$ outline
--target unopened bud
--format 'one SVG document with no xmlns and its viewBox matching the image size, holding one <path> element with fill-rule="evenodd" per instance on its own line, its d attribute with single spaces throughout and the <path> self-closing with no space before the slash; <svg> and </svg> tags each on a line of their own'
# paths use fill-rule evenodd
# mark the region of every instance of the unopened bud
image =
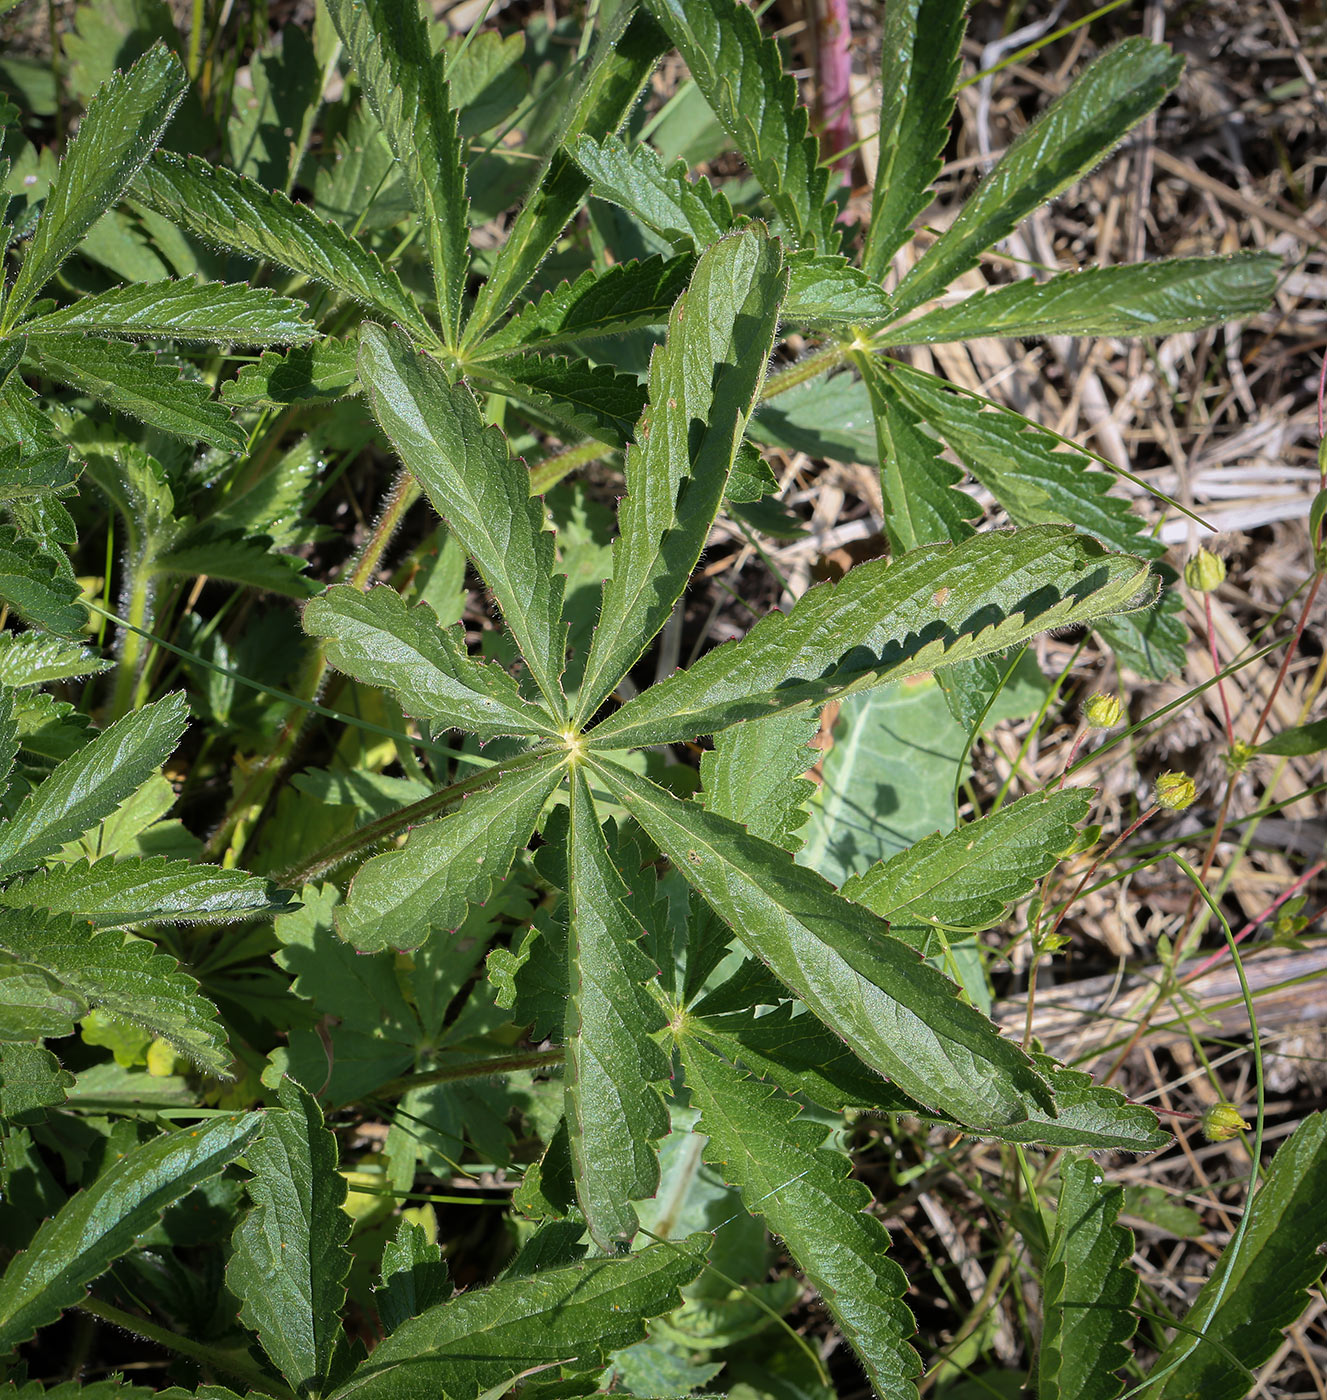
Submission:
<svg viewBox="0 0 1327 1400">
<path fill-rule="evenodd" d="M 1225 764 L 1228 772 L 1233 775 L 1243 772 L 1248 765 L 1256 755 L 1256 751 L 1254 747 L 1242 739 L 1236 739 L 1225 756 Z"/>
<path fill-rule="evenodd" d="M 1231 1140 L 1250 1126 L 1242 1117 L 1235 1105 L 1226 1101 L 1221 1101 L 1208 1107 L 1202 1115 L 1201 1126 L 1205 1137 L 1210 1141 L 1217 1142 Z"/>
<path fill-rule="evenodd" d="M 1156 805 L 1171 810 L 1185 810 L 1195 801 L 1197 791 L 1195 783 L 1191 777 L 1181 772 L 1168 772 L 1162 774 L 1156 781 L 1154 793 Z"/>
<path fill-rule="evenodd" d="M 1205 548 L 1201 548 L 1186 564 L 1183 573 L 1185 583 L 1193 591 L 1204 593 L 1214 592 L 1225 579 L 1227 570 L 1224 561 L 1218 556 Z"/>
<path fill-rule="evenodd" d="M 1101 693 L 1089 697 L 1084 706 L 1084 713 L 1088 726 L 1093 729 L 1108 730 L 1120 725 L 1124 718 L 1124 708 L 1120 699 L 1114 695 Z"/>
</svg>

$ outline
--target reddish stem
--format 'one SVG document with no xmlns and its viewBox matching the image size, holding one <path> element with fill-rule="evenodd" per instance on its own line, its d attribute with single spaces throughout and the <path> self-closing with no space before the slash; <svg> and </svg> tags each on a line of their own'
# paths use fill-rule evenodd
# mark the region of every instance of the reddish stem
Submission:
<svg viewBox="0 0 1327 1400">
<path fill-rule="evenodd" d="M 823 159 L 851 179 L 855 156 L 855 135 L 851 102 L 851 35 L 848 0 L 814 0 L 817 71 L 816 100 L 821 129 L 820 140 Z"/>
<path fill-rule="evenodd" d="M 1218 655 L 1212 617 L 1211 594 L 1205 591 L 1203 596 L 1209 652 L 1214 672 L 1217 678 L 1217 688 L 1221 703 L 1224 718 L 1226 737 L 1228 746 L 1233 749 L 1235 742 L 1232 719 L 1223 680 L 1221 678 L 1221 667 Z"/>
</svg>

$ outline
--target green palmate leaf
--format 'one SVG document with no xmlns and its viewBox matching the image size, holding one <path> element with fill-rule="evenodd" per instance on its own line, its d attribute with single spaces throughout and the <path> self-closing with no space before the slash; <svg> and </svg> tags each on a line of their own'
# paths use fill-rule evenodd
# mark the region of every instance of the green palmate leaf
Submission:
<svg viewBox="0 0 1327 1400">
<path fill-rule="evenodd" d="M 648 405 L 625 466 L 627 494 L 619 510 L 620 535 L 614 546 L 612 577 L 608 580 L 581 687 L 578 718 L 584 724 L 626 673 L 666 621 L 701 552 L 720 503 L 771 349 L 786 280 L 778 243 L 753 229 L 726 237 L 700 256 L 688 290 L 670 317 L 668 338 L 651 361 Z"/>
<path fill-rule="evenodd" d="M 890 372 L 874 357 L 864 355 L 856 357 L 869 393 L 874 421 L 887 537 L 893 554 L 903 554 L 921 545 L 965 539 L 975 531 L 971 522 L 983 513 L 975 499 L 956 488 L 964 473 L 943 457 L 943 444 L 923 430 L 919 417 L 901 395 Z"/>
<path fill-rule="evenodd" d="M 0 634 L 0 684 L 15 687 L 27 687 L 46 684 L 59 680 L 78 678 L 107 670 L 112 663 L 97 656 L 83 646 L 33 632 L 18 633 L 4 632 Z"/>
<path fill-rule="evenodd" d="M 79 638 L 87 618 L 86 610 L 78 600 L 79 590 L 75 582 L 60 571 L 55 559 L 44 551 L 37 542 L 20 534 L 10 526 L 0 526 L 0 599 L 29 624 L 68 638 Z"/>
<path fill-rule="evenodd" d="M 809 129 L 807 108 L 799 102 L 796 81 L 784 71 L 777 42 L 762 35 L 754 14 L 737 0 L 648 0 L 649 6 L 688 65 L 691 76 L 768 196 L 793 244 L 833 253 L 839 241 L 835 226 L 837 207 L 827 199 L 828 170 L 820 165 L 817 144 Z"/>
<path fill-rule="evenodd" d="M 815 327 L 845 327 L 884 320 L 890 314 L 890 302 L 882 287 L 840 255 L 820 255 L 804 251 L 793 254 L 789 261 L 790 277 L 788 294 L 782 311 L 785 322 Z"/>
<path fill-rule="evenodd" d="M 605 271 L 589 269 L 574 282 L 563 282 L 519 310 L 500 330 L 484 342 L 484 358 L 494 351 L 527 347 L 543 348 L 620 332 L 646 325 L 662 324 L 690 278 L 695 259 L 686 254 L 667 259 L 656 257 L 612 265 Z"/>
<path fill-rule="evenodd" d="M 888 1257 L 889 1235 L 877 1219 L 866 1211 L 871 1196 L 863 1184 L 850 1178 L 851 1162 L 844 1154 L 823 1149 L 825 1125 L 798 1117 L 799 1106 L 775 1090 L 746 1075 L 684 1035 L 681 1050 L 687 1085 L 701 1114 L 698 1129 L 709 1137 L 704 1156 L 738 1187 L 749 1209 L 762 1215 L 818 1291 L 865 1366 L 876 1393 L 887 1400 L 915 1400 L 920 1361 L 908 1341 L 917 1329 L 904 1299 L 909 1283 L 902 1269 Z"/>
<path fill-rule="evenodd" d="M 802 837 L 796 834 L 807 818 L 806 804 L 816 785 L 803 776 L 820 755 L 809 744 L 819 728 L 819 717 L 815 712 L 796 711 L 734 725 L 717 735 L 713 749 L 702 756 L 700 768 L 706 808 L 739 823 L 751 833 L 792 852 L 802 845 Z"/>
<path fill-rule="evenodd" d="M 1065 449 L 1059 438 L 1015 413 L 956 392 L 934 377 L 896 366 L 890 369 L 891 383 L 910 411 L 920 417 L 953 448 L 967 470 L 993 494 L 1017 525 L 1066 521 L 1106 544 L 1153 560 L 1165 551 L 1125 499 L 1110 494 L 1112 476 L 1092 468 L 1083 453 Z M 1172 594 L 1164 594 L 1158 606 L 1136 617 L 1108 619 L 1099 629 L 1126 663 L 1147 675 L 1166 676 L 1183 665 L 1187 635 Z M 916 489 L 926 468 L 920 457 L 913 456 L 903 490 Z M 942 476 L 933 476 L 931 489 L 937 497 Z"/>
<path fill-rule="evenodd" d="M 30 337 L 29 354 L 40 370 L 126 414 L 171 435 L 225 449 L 240 450 L 246 441 L 243 432 L 233 424 L 225 406 L 211 399 L 208 385 L 182 375 L 180 367 L 120 340 L 94 338 L 78 334 L 66 333 Z"/>
<path fill-rule="evenodd" d="M 583 771 L 578 767 L 572 777 L 571 820 L 567 852 L 570 904 L 567 975 L 570 992 L 565 1022 L 566 1116 L 578 1198 L 592 1237 L 605 1253 L 624 1253 L 640 1226 L 632 1202 L 653 1196 L 660 1182 L 655 1143 L 669 1131 L 669 1116 L 654 1085 L 670 1077 L 669 1059 L 654 1036 L 665 1025 L 662 1014 L 644 987 L 657 970 L 636 942 L 640 931 L 627 910 L 628 889 L 612 863 Z"/>
<path fill-rule="evenodd" d="M 964 341 L 985 336 L 1075 335 L 1158 336 L 1228 320 L 1243 320 L 1265 308 L 1274 291 L 1282 259 L 1271 254 L 1250 253 L 1224 257 L 1165 260 L 1153 263 L 1061 273 L 1043 281 L 1024 279 L 928 313 L 890 333 L 898 344 Z"/>
<path fill-rule="evenodd" d="M 1043 1274 L 1043 1333 L 1038 1365 L 1038 1395 L 1041 1400 L 1113 1400 L 1124 1387 L 1115 1374 L 1129 1359 L 1128 1343 L 1138 1325 L 1133 1306 L 1139 1280 L 1130 1263 L 1133 1250 L 1133 1232 L 1115 1224 L 1125 1199 L 1122 1187 L 1105 1184 L 1101 1169 L 1091 1160 L 1068 1161 L 1063 1170 L 1055 1226 Z"/>
<path fill-rule="evenodd" d="M 583 359 L 531 353 L 514 353 L 484 362 L 482 376 L 504 395 L 520 400 L 548 413 L 560 425 L 595 438 L 611 446 L 623 447 L 632 440 L 633 429 L 646 401 L 646 393 L 634 375 L 621 374 L 608 365 L 595 365 Z"/>
<path fill-rule="evenodd" d="M 631 6 L 620 6 L 599 34 L 584 82 L 571 105 L 552 157 L 540 167 L 533 180 L 530 195 L 513 222 L 490 279 L 481 287 L 466 332 L 466 344 L 474 344 L 502 315 L 529 282 L 588 193 L 589 182 L 568 152 L 583 133 L 599 135 L 615 133 L 632 109 L 659 56 L 667 47 L 667 38 L 648 14 Z"/>
<path fill-rule="evenodd" d="M 379 587 L 366 592 L 339 584 L 305 607 L 304 630 L 325 640 L 330 663 L 361 682 L 391 688 L 407 715 L 467 731 L 485 739 L 501 735 L 558 735 L 558 728 L 541 707 L 523 699 L 513 678 L 496 664 L 477 660 L 467 654 L 460 625 L 444 629 L 427 605 L 409 606 L 393 588 Z"/>
<path fill-rule="evenodd" d="M 417 948 L 434 929 L 453 930 L 461 924 L 469 904 L 481 904 L 487 899 L 495 881 L 504 879 L 518 851 L 527 844 L 544 803 L 562 776 L 563 758 L 554 754 L 526 768 L 508 770 L 494 787 L 471 796 L 450 815 L 414 829 L 403 847 L 376 856 L 361 868 L 351 885 L 346 906 L 337 912 L 337 927 L 342 936 L 362 951 Z"/>
<path fill-rule="evenodd" d="M 594 748 L 625 747 L 691 738 L 784 709 L 821 705 L 843 693 L 1002 650 L 1048 628 L 1089 621 L 1150 602 L 1156 591 L 1143 560 L 1105 553 L 1092 539 L 1056 526 L 978 535 L 958 545 L 919 549 L 894 562 L 874 561 L 851 570 L 842 581 L 812 587 L 786 615 L 776 612 L 762 619 L 742 641 L 717 647 L 689 668 L 650 687 L 592 730 L 586 740 Z"/>
<path fill-rule="evenodd" d="M 86 1000 L 64 987 L 57 978 L 37 966 L 20 963 L 0 962 L 0 1040 L 12 1042 L 64 1037 L 74 1033 L 78 1022 L 89 1012 Z"/>
<path fill-rule="evenodd" d="M 395 1235 L 384 1245 L 381 1270 L 382 1284 L 374 1289 L 374 1297 L 385 1333 L 389 1335 L 404 1322 L 446 1301 L 451 1291 L 448 1268 L 442 1260 L 440 1246 L 435 1242 L 430 1242 L 423 1226 L 403 1217 L 399 1222 Z"/>
<path fill-rule="evenodd" d="M 981 252 L 1009 234 L 1028 215 L 1090 171 L 1121 138 L 1161 102 L 1177 83 L 1184 61 L 1163 45 L 1132 37 L 1101 55 L 1047 111 L 1015 141 L 962 209 L 955 221 L 912 268 L 895 294 L 896 311 L 906 312 L 944 291 L 960 275 L 975 265 Z"/>
<path fill-rule="evenodd" d="M 222 383 L 222 401 L 231 407 L 282 408 L 296 404 L 334 401 L 357 391 L 357 346 L 339 339 L 325 339 L 313 345 L 300 347 L 283 353 L 265 351 L 257 362 L 243 366 L 237 378 Z"/>
<path fill-rule="evenodd" d="M 484 424 L 472 394 L 464 385 L 452 386 L 438 364 L 415 351 L 399 334 L 368 323 L 361 328 L 359 372 L 377 418 L 406 467 L 428 493 L 437 510 L 472 557 L 501 608 L 528 667 L 557 718 L 566 711 L 560 684 L 567 635 L 562 619 L 562 577 L 554 573 L 554 540 L 545 526 L 541 504 L 530 499 L 528 470 L 510 454 L 500 429 Z"/>
<path fill-rule="evenodd" d="M 187 88 L 187 79 L 180 61 L 160 44 L 149 50 L 127 73 L 114 75 L 90 102 L 62 161 L 4 311 L 3 328 L 8 329 L 106 210 L 118 200 L 154 149 Z"/>
<path fill-rule="evenodd" d="M 413 336 L 431 342 L 434 333 L 395 272 L 384 265 L 376 255 L 345 232 L 310 209 L 238 175 L 200 160 L 160 153 L 138 176 L 134 189 L 137 198 L 205 241 L 254 259 L 267 260 L 319 282 L 401 324 Z"/>
<path fill-rule="evenodd" d="M 503 1393 L 517 1376 L 564 1363 L 586 1371 L 603 1365 L 607 1355 L 644 1337 L 644 1320 L 671 1310 L 680 1302 L 679 1291 L 701 1271 L 710 1236 L 694 1236 L 686 1240 L 657 1244 L 624 1259 L 603 1259 L 506 1280 L 465 1293 L 400 1325 L 334 1394 L 336 1400 L 470 1400 L 484 1392 Z"/>
<path fill-rule="evenodd" d="M 217 1078 L 230 1072 L 224 1032 L 210 1003 L 199 994 L 195 980 L 178 969 L 178 964 L 145 940 L 128 938 L 118 931 L 98 931 L 86 920 L 28 910 L 0 909 L 0 950 L 56 979 L 65 991 L 128 1021 L 167 1041 L 199 1067 Z"/>
<path fill-rule="evenodd" d="M 236 1229 L 226 1275 L 229 1289 L 241 1301 L 240 1320 L 257 1333 L 265 1352 L 299 1395 L 321 1396 L 343 1368 L 349 1351 L 341 1320 L 351 1256 L 346 1247 L 352 1221 L 342 1208 L 347 1184 L 337 1170 L 337 1145 L 314 1098 L 286 1078 L 277 1091 L 282 1108 L 264 1113 L 261 1132 L 245 1154 L 251 1176 L 247 1185 L 253 1207 Z"/>
<path fill-rule="evenodd" d="M 327 7 L 354 66 L 356 74 L 399 167 L 420 225 L 433 273 L 434 288 L 446 344 L 453 344 L 459 333 L 469 256 L 468 204 L 462 144 L 443 69 L 444 59 L 433 54 L 427 27 L 414 0 L 390 4 L 380 0 L 332 0 Z"/>
<path fill-rule="evenodd" d="M 122 718 L 92 740 L 24 799 L 11 819 L 0 828 L 0 874 L 27 870 L 113 813 L 169 757 L 187 725 L 188 709 L 183 694 L 177 692 Z"/>
<path fill-rule="evenodd" d="M 683 800 L 614 764 L 594 761 L 595 772 L 736 935 L 864 1061 L 922 1103 L 939 1108 L 973 1130 L 997 1134 L 1039 1112 L 1054 1116 L 1049 1088 L 1017 1046 L 1001 1038 L 986 1017 L 956 998 L 957 988 L 904 944 L 888 936 L 886 926 L 869 912 L 842 899 L 820 875 L 793 863 L 786 852 L 750 834 L 729 820 Z"/>
<path fill-rule="evenodd" d="M 885 14 L 882 41 L 882 101 L 878 129 L 879 154 L 869 227 L 861 265 L 867 276 L 881 282 L 895 253 L 910 236 L 912 223 L 932 201 L 932 184 L 939 173 L 953 111 L 961 45 L 966 26 L 966 0 L 905 0 L 890 5 Z"/>
<path fill-rule="evenodd" d="M 167 1206 L 219 1173 L 246 1149 L 259 1127 L 260 1115 L 215 1118 L 202 1125 L 160 1135 L 124 1154 L 86 1189 L 73 1196 L 54 1216 L 45 1221 L 25 1251 L 14 1257 L 0 1282 L 0 1351 L 9 1351 L 83 1298 L 86 1285 L 106 1271 L 116 1259 L 133 1249 L 138 1236 L 151 1228 Z"/>
<path fill-rule="evenodd" d="M 583 134 L 569 150 L 592 184 L 594 196 L 624 208 L 665 239 L 676 244 L 689 244 L 699 252 L 731 231 L 735 220 L 726 196 L 707 180 L 690 181 L 685 161 L 679 160 L 668 168 L 654 150 L 643 143 L 629 146 L 616 136 L 599 140 Z"/>
<path fill-rule="evenodd" d="M 57 865 L 0 891 L 0 905 L 78 915 L 103 928 L 162 922 L 232 921 L 281 910 L 286 904 L 265 881 L 241 871 L 163 857 L 134 857 Z"/>
<path fill-rule="evenodd" d="M 302 344 L 315 338 L 316 329 L 303 318 L 303 305 L 275 295 L 267 289 L 236 284 L 204 283 L 185 279 L 129 286 L 82 298 L 63 309 L 24 323 L 24 333 L 30 337 L 71 332 L 247 345 Z"/>
<path fill-rule="evenodd" d="M 26 450 L 23 443 L 13 443 L 0 448 L 0 501 L 7 502 L 38 500 L 50 494 L 66 495 L 77 479 L 82 467 L 64 447 L 49 447 L 42 450 Z M 26 340 L 21 337 L 10 345 L 17 351 L 16 364 L 26 352 Z"/>
<path fill-rule="evenodd" d="M 1277 1152 L 1268 1175 L 1251 1202 L 1247 1232 L 1228 1245 L 1184 1320 L 1187 1330 L 1178 1331 L 1154 1366 L 1152 1388 L 1158 1400 L 1239 1400 L 1250 1392 L 1251 1372 L 1270 1357 L 1282 1340 L 1282 1330 L 1301 1315 L 1305 1304 L 1305 1291 L 1321 1276 L 1327 1260 L 1320 1247 L 1327 1234 L 1327 1117 L 1317 1113 L 1305 1118 Z"/>
<path fill-rule="evenodd" d="M 1089 789 L 1070 789 L 1032 794 L 951 831 L 933 834 L 843 884 L 842 894 L 888 921 L 894 933 L 916 944 L 927 937 L 927 928 L 937 925 L 974 932 L 999 923 L 1009 905 L 1029 894 L 1038 882 L 1060 860 L 1073 841 L 1077 823 L 1085 818 L 1092 802 Z"/>
</svg>

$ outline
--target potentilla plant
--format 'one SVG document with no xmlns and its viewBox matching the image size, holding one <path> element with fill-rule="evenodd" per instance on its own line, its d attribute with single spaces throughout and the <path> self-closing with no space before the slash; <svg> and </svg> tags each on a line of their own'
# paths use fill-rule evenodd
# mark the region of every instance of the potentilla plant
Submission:
<svg viewBox="0 0 1327 1400">
<path fill-rule="evenodd" d="M 1085 458 L 1039 427 L 890 358 L 893 347 L 991 335 L 1158 334 L 1248 315 L 1269 298 L 1276 262 L 1260 255 L 1055 274 L 937 305 L 984 251 L 1091 168 L 1178 81 L 1178 59 L 1139 39 L 1109 50 L 1013 144 L 951 224 L 894 280 L 892 264 L 930 200 L 951 115 L 965 8 L 958 0 L 909 0 L 886 8 L 879 175 L 864 226 L 845 225 L 778 47 L 737 0 L 653 0 L 614 8 L 567 73 L 565 107 L 496 253 L 476 257 L 469 201 L 489 207 L 502 162 L 492 95 L 520 60 L 490 43 L 444 44 L 410 0 L 331 0 L 310 44 L 288 40 L 280 61 L 312 73 L 295 151 L 278 162 L 247 119 L 230 129 L 266 153 L 245 172 L 153 150 L 184 87 L 178 64 L 157 47 L 97 95 L 49 186 L 0 317 L 7 447 L 0 478 L 14 520 L 56 522 L 35 544 L 10 530 L 0 593 L 31 626 L 0 649 L 0 749 L 13 768 L 0 847 L 0 1051 L 7 1182 L 41 1182 L 0 1283 L 0 1347 L 15 1349 L 73 1306 L 149 1337 L 206 1369 L 200 1397 L 230 1400 L 220 1375 L 259 1395 L 397 1400 L 589 1394 L 609 1384 L 681 1396 L 714 1379 L 724 1355 L 679 1322 L 706 1284 L 720 1221 L 653 1210 L 670 1140 L 710 1163 L 710 1204 L 765 1223 L 819 1294 L 882 1397 L 918 1394 L 907 1279 L 827 1123 L 848 1110 L 897 1115 L 1047 1153 L 1041 1180 L 1056 1200 L 1021 1230 L 1043 1285 L 1037 1385 L 1042 1397 L 1116 1396 L 1138 1319 L 1121 1190 L 1085 1151 L 1151 1152 L 1168 1144 L 1151 1111 L 1001 1033 L 942 970 L 950 934 L 990 930 L 1073 849 L 1093 795 L 1074 786 L 1034 793 L 831 882 L 796 858 L 817 716 L 826 704 L 934 671 L 956 715 L 976 727 L 1017 646 L 1049 628 L 1097 628 L 1132 666 L 1164 672 L 1183 642 L 1148 535 Z M 171 793 L 160 772 L 185 728 L 183 696 L 147 701 L 146 668 L 122 652 L 110 723 L 98 729 L 41 689 L 106 667 L 75 642 L 85 621 L 59 504 L 76 484 L 70 442 L 135 534 L 134 636 L 149 635 L 151 582 L 243 556 L 223 578 L 309 594 L 302 625 L 315 647 L 291 702 L 315 711 L 328 664 L 382 704 L 405 780 L 370 764 L 297 776 L 330 800 L 361 792 L 372 819 L 299 849 L 276 883 L 162 848 Z M 861 565 L 643 688 L 638 665 L 676 610 L 721 513 L 766 528 L 776 482 L 755 446 L 761 405 L 833 371 L 865 383 L 876 435 L 890 556 Z M 519 1071 L 542 1146 L 517 1195 L 523 1246 L 496 1281 L 455 1295 L 429 1218 L 400 1217 L 372 1248 L 374 1348 L 349 1339 L 353 1223 L 326 1110 L 390 1118 L 383 1195 L 409 1196 L 418 1162 L 478 1139 L 493 1100 L 452 1098 L 450 1138 L 412 1094 Z M 208 522 L 205 480 L 186 475 L 188 515 L 143 444 L 68 416 L 40 429 L 25 372 L 59 378 L 147 425 L 233 454 L 256 481 L 282 433 L 359 394 L 403 469 L 343 583 L 292 585 L 274 539 L 306 480 Z M 1320 1207 L 1325 1127 L 1312 1117 L 1283 1146 L 1220 1263 L 1144 1384 L 1157 1396 L 1237 1396 L 1322 1268 L 1314 1234 L 1281 1226 Z M 187 1127 L 128 1129 L 69 1196 L 32 1166 L 66 1121 L 107 1103 L 55 1053 L 77 1024 L 164 1047 Z M 120 196 L 167 251 L 166 224 L 278 272 L 287 297 L 208 281 L 112 289 L 57 308 L 36 295 Z M 758 186 L 741 204 L 629 134 L 642 87 L 672 47 Z M 481 581 L 497 622 L 485 655 L 426 596 L 374 580 L 398 524 L 422 492 Z M 579 465 L 621 449 L 625 487 L 593 627 L 570 627 L 568 556 L 542 493 Z M 276 345 L 223 389 L 242 429 L 197 384 L 145 370 L 131 338 Z M 544 271 L 588 197 L 618 210 L 645 257 L 600 258 L 568 281 Z M 295 747 L 290 723 L 267 759 L 249 766 L 212 850 L 233 866 Z M 303 163 L 329 76 L 345 58 L 352 80 L 337 166 Z M 229 1238 L 224 1272 L 190 1273 L 184 1208 L 205 1206 Z M 528 468 L 493 419 L 508 409 L 567 444 Z M 677 1370 L 663 1383 L 630 1352 L 661 1316 Z M 706 742 L 696 793 L 655 759 L 669 745 Z M 988 489 L 1016 528 L 979 531 L 963 470 Z M 234 947 L 164 931 L 240 920 Z M 631 372 L 624 336 L 647 329 L 645 376 Z M 791 364 L 780 339 L 794 330 L 818 347 Z M 445 782 L 448 752 L 480 771 Z M 311 170 L 311 201 L 290 198 Z"/>
</svg>

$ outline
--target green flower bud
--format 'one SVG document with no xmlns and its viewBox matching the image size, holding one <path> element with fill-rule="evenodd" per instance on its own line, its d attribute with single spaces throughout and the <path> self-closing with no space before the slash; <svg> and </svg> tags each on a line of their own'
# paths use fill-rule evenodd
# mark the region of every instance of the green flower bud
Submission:
<svg viewBox="0 0 1327 1400">
<path fill-rule="evenodd" d="M 1120 699 L 1113 695 L 1100 693 L 1089 697 L 1084 706 L 1084 713 L 1088 726 L 1093 729 L 1108 730 L 1121 724 L 1124 717 L 1124 708 Z"/>
<path fill-rule="evenodd" d="M 1231 1140 L 1250 1126 L 1242 1117 L 1234 1104 L 1225 1101 L 1221 1101 L 1208 1107 L 1202 1115 L 1201 1122 L 1202 1131 L 1207 1140 L 1215 1142 Z"/>
<path fill-rule="evenodd" d="M 1197 794 L 1196 786 L 1192 778 L 1181 772 L 1168 772 L 1162 774 L 1156 781 L 1154 793 L 1156 805 L 1171 810 L 1184 810 L 1194 802 Z"/>
<path fill-rule="evenodd" d="M 1186 563 L 1183 573 L 1185 583 L 1193 591 L 1205 593 L 1215 592 L 1226 577 L 1226 566 L 1222 559 L 1207 549 L 1202 548 Z"/>
<path fill-rule="evenodd" d="M 1225 756 L 1225 764 L 1228 772 L 1233 775 L 1243 772 L 1250 762 L 1256 755 L 1256 751 L 1253 746 L 1241 739 L 1236 739 Z"/>
</svg>

